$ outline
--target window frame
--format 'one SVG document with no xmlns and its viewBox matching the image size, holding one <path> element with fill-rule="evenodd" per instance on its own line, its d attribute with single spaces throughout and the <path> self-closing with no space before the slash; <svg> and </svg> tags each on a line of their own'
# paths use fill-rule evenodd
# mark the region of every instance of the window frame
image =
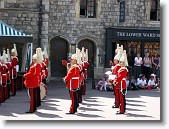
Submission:
<svg viewBox="0 0 169 129">
<path fill-rule="evenodd" d="M 85 11 L 85 15 L 82 15 L 81 12 L 81 0 L 80 1 L 80 17 L 83 18 L 96 18 L 96 0 L 85 0 L 86 5 L 85 8 L 86 6 Z M 89 2 L 93 3 L 93 6 L 91 6 L 90 7 Z M 89 12 L 92 12 L 90 14 L 94 13 L 93 14 L 93 16 L 88 14 L 90 13 Z M 88 10 L 91 8 L 94 8 L 90 11 Z"/>
<path fill-rule="evenodd" d="M 158 15 L 160 12 L 159 1 L 157 0 L 151 0 L 150 11 L 150 21 L 160 21 L 160 17 Z M 154 1 L 155 3 L 155 9 L 152 9 L 152 5 Z M 155 17 L 154 19 L 152 15 L 156 15 L 155 16 Z M 154 13 L 155 14 L 153 14 L 153 13 Z"/>
</svg>

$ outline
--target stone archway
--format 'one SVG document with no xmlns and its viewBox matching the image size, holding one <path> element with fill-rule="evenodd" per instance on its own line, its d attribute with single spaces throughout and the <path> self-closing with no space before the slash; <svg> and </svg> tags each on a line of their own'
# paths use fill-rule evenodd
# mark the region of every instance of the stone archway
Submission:
<svg viewBox="0 0 169 129">
<path fill-rule="evenodd" d="M 94 71 L 92 70 L 94 66 L 95 52 L 94 42 L 92 40 L 86 39 L 82 39 L 84 40 L 80 40 L 78 43 L 78 48 L 81 49 L 82 49 L 83 46 L 85 49 L 88 49 L 88 59 L 89 65 L 88 74 L 88 78 L 93 78 L 94 76 Z"/>
<path fill-rule="evenodd" d="M 55 37 L 50 40 L 50 53 L 51 69 L 51 77 L 64 77 L 66 75 L 67 71 L 66 67 L 62 65 L 62 60 L 67 60 L 68 51 L 69 49 L 68 42 L 64 39 L 58 36 L 59 37 Z"/>
</svg>

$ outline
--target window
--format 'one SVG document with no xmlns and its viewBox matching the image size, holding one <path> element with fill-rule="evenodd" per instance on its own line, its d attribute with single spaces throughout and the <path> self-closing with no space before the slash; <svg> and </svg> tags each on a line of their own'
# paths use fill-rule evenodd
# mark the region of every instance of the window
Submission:
<svg viewBox="0 0 169 129">
<path fill-rule="evenodd" d="M 151 56 L 158 52 L 159 54 L 160 50 L 160 43 L 158 42 L 145 42 L 144 45 L 144 53 L 148 52 Z"/>
<path fill-rule="evenodd" d="M 156 0 L 152 0 L 151 3 L 150 16 L 150 20 L 159 21 L 160 21 L 160 1 Z"/>
<path fill-rule="evenodd" d="M 120 13 L 119 22 L 125 22 L 125 1 L 121 1 L 123 2 L 120 2 Z"/>
<path fill-rule="evenodd" d="M 95 18 L 96 16 L 96 0 L 80 0 L 80 17 Z"/>
</svg>

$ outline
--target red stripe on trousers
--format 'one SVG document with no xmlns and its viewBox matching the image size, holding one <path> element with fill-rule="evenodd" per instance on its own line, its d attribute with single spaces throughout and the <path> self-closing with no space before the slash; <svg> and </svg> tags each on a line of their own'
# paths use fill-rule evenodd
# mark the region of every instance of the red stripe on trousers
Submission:
<svg viewBox="0 0 169 129">
<path fill-rule="evenodd" d="M 70 111 L 72 114 L 74 112 L 75 104 L 73 91 L 70 91 L 71 104 Z"/>
<path fill-rule="evenodd" d="M 115 88 L 114 92 L 115 96 L 115 106 L 118 107 L 119 107 L 120 101 L 121 100 L 119 100 L 120 98 L 119 94 L 120 90 Z"/>
<path fill-rule="evenodd" d="M 29 88 L 30 92 L 30 112 L 35 112 L 35 99 L 34 88 Z"/>
<path fill-rule="evenodd" d="M 125 99 L 125 95 L 123 95 L 123 94 L 119 89 L 120 101 L 120 113 L 124 113 L 125 111 L 125 102 L 126 104 Z"/>
</svg>

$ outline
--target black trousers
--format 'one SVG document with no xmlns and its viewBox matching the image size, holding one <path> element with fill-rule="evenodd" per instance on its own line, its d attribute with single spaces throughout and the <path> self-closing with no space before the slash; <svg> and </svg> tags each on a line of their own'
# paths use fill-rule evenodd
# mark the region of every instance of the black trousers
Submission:
<svg viewBox="0 0 169 129">
<path fill-rule="evenodd" d="M 150 77 L 150 69 L 151 71 L 150 67 L 143 66 L 143 71 L 146 78 L 149 79 Z"/>
<path fill-rule="evenodd" d="M 38 108 L 41 104 L 41 100 L 40 91 L 40 87 L 37 87 L 36 90 L 36 104 Z"/>
<path fill-rule="evenodd" d="M 78 95 L 77 90 L 72 91 L 74 90 L 69 90 L 70 98 L 71 98 L 71 102 L 70 111 L 68 112 L 73 113 L 77 112 L 77 109 L 79 105 L 78 100 Z"/>
<path fill-rule="evenodd" d="M 82 92 L 81 88 L 83 87 L 81 87 L 77 90 L 78 98 L 78 102 L 81 103 L 82 101 Z"/>
<path fill-rule="evenodd" d="M 36 94 L 36 88 L 29 88 L 30 98 L 30 107 L 29 111 L 31 112 L 35 112 L 37 108 L 37 106 L 36 103 L 37 105 L 36 99 L 37 101 Z"/>
</svg>

